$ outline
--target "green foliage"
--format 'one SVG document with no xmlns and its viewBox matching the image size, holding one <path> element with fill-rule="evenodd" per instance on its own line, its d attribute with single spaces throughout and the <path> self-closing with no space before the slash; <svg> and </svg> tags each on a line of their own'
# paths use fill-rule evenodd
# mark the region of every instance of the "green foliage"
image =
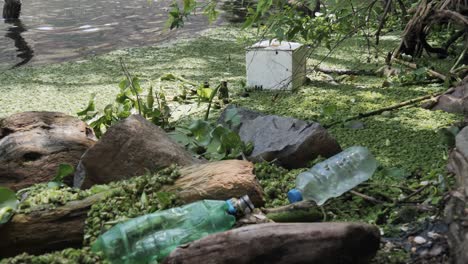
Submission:
<svg viewBox="0 0 468 264">
<path fill-rule="evenodd" d="M 74 263 L 85 264 L 109 264 L 98 254 L 93 252 L 87 247 L 80 249 L 73 249 L 71 248 L 38 256 L 25 253 L 19 255 L 12 258 L 7 258 L 0 260 L 0 264 L 52 264 L 50 263 L 59 264 L 70 264 Z"/>
<path fill-rule="evenodd" d="M 272 163 L 263 162 L 261 163 L 256 163 L 254 168 L 254 172 L 260 183 L 265 193 L 265 204 L 267 208 L 275 207 L 289 204 L 287 197 L 287 192 L 295 187 L 295 176 L 306 169 L 301 169 L 293 170 L 289 171 L 283 168 Z"/>
<path fill-rule="evenodd" d="M 74 173 L 74 167 L 69 164 L 60 164 L 56 174 L 52 180 L 53 181 L 49 182 L 49 186 L 52 185 L 59 185 L 63 183 L 64 178 Z"/>
<path fill-rule="evenodd" d="M 238 134 L 227 127 L 219 124 L 217 125 L 211 123 L 207 121 L 199 120 L 195 120 L 187 127 L 177 127 L 174 131 L 169 133 L 170 137 L 184 146 L 194 153 L 210 160 L 234 159 L 243 155 L 247 155 L 252 151 L 253 147 L 251 144 L 243 142 Z M 236 120 L 234 116 L 230 117 L 235 120 Z"/>
<path fill-rule="evenodd" d="M 104 191 L 104 189 L 98 190 L 99 185 L 87 190 L 82 190 L 66 186 L 62 184 L 56 184 L 45 183 L 41 184 L 37 184 L 25 189 L 18 191 L 18 196 L 24 197 L 18 206 L 18 213 L 30 213 L 34 211 L 38 211 L 48 209 L 52 209 L 64 205 L 68 202 L 83 199 L 100 191 Z"/>
<path fill-rule="evenodd" d="M 179 28 L 184 26 L 184 20 L 186 20 L 188 16 L 192 15 L 198 8 L 202 9 L 203 14 L 207 16 L 210 22 L 215 21 L 218 15 L 218 11 L 216 10 L 217 2 L 216 0 L 212 0 L 207 3 L 205 2 L 201 3 L 204 5 L 201 5 L 194 0 L 184 0 L 180 2 L 182 2 L 182 6 L 179 5 L 180 1 L 174 1 L 171 5 L 171 9 L 169 12 L 169 18 L 166 24 L 170 29 Z"/>
<path fill-rule="evenodd" d="M 153 87 L 150 86 L 146 94 L 146 100 L 142 100 L 141 97 L 144 90 L 140 84 L 140 79 L 134 76 L 130 81 L 126 78 L 119 83 L 120 93 L 116 95 L 115 103 L 105 106 L 102 111 L 96 111 L 95 106 L 95 94 L 93 94 L 87 106 L 84 110 L 77 113 L 77 114 L 82 120 L 87 122 L 93 129 L 97 137 L 99 137 L 103 135 L 109 127 L 132 114 L 140 113 L 144 117 L 148 119 L 153 123 L 164 128 L 169 125 L 170 109 L 163 92 L 153 92 Z"/>
<path fill-rule="evenodd" d="M 157 172 L 151 173 L 149 172 L 145 175 L 109 184 L 110 191 L 104 199 L 92 205 L 85 223 L 84 245 L 90 245 L 98 236 L 106 231 L 116 224 L 125 220 L 157 211 L 173 207 L 178 205 L 177 196 L 172 193 L 159 191 L 165 185 L 171 185 L 180 175 L 179 171 L 177 166 L 171 166 Z"/>
<path fill-rule="evenodd" d="M 0 225 L 5 223 L 9 221 L 9 220 L 15 212 L 17 208 L 18 202 L 16 195 L 14 191 L 8 188 L 4 187 L 0 187 Z"/>
</svg>

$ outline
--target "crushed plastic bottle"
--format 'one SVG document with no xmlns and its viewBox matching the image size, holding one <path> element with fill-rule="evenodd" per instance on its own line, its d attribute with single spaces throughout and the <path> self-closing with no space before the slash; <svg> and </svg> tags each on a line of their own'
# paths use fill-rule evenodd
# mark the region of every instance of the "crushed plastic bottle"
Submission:
<svg viewBox="0 0 468 264">
<path fill-rule="evenodd" d="M 105 258 L 113 264 L 118 263 L 126 264 L 137 263 L 157 263 L 162 260 L 167 256 L 178 246 L 201 238 L 213 233 L 225 231 L 231 228 L 234 224 L 236 220 L 234 215 L 245 214 L 253 211 L 253 205 L 247 195 L 237 199 L 234 198 L 227 201 L 209 200 L 204 200 L 178 207 L 141 216 L 116 225 L 102 235 L 93 243 L 92 248 L 93 252 L 102 252 Z"/>
<path fill-rule="evenodd" d="M 324 161 L 317 164 L 310 169 L 298 175 L 296 179 L 296 188 L 288 191 L 288 198 L 291 203 L 297 202 L 303 200 L 313 200 L 319 205 L 323 204 L 330 198 L 339 196 L 353 188 L 359 184 L 369 179 L 373 174 L 377 167 L 377 162 L 368 149 L 364 147 L 357 146 L 353 146 Z"/>
</svg>

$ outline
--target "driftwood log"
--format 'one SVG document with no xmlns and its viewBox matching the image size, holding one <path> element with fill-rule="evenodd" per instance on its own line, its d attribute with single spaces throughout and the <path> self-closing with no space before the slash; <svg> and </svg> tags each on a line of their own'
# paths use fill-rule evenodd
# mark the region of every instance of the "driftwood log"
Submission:
<svg viewBox="0 0 468 264">
<path fill-rule="evenodd" d="M 84 224 L 91 205 L 102 200 L 106 197 L 106 193 L 100 193 L 82 200 L 71 202 L 65 205 L 49 211 L 40 211 L 29 214 L 17 214 L 6 224 L 0 226 L 0 258 L 14 256 L 23 252 L 39 254 L 71 247 L 80 247 L 83 241 L 84 229 Z M 181 169 L 181 176 L 172 187 L 164 189 L 177 192 L 180 190 L 181 198 L 186 203 L 201 199 L 227 199 L 233 196 L 248 194 L 256 207 L 263 204 L 262 191 L 253 173 L 253 166 L 250 162 L 237 160 L 231 161 L 223 161 L 193 166 Z M 188 187 L 192 190 L 183 190 Z"/>
<path fill-rule="evenodd" d="M 60 164 L 68 164 L 76 166 L 84 152 L 95 144 L 96 139 L 93 130 L 85 123 L 77 118 L 58 112 L 25 112 L 14 114 L 0 121 L 0 185 L 16 190 L 28 187 L 34 184 L 49 181 L 54 177 Z M 64 183 L 71 184 L 72 178 L 67 178 Z"/>
<path fill-rule="evenodd" d="M 240 264 L 256 263 L 283 264 L 306 263 L 336 264 L 341 263 L 366 263 L 374 256 L 379 247 L 380 235 L 378 228 L 372 225 L 355 223 L 290 223 L 286 224 L 272 223 L 270 224 L 261 224 L 248 226 L 221 233 L 214 234 L 180 247 L 173 251 L 165 260 L 164 264 L 185 264 L 193 263 L 216 264 L 229 264 L 233 263 Z"/>
<path fill-rule="evenodd" d="M 168 186 L 163 190 L 170 192 L 176 192 L 184 202 L 193 202 L 202 199 L 226 199 L 248 195 L 256 207 L 262 206 L 264 202 L 263 199 L 263 191 L 256 178 L 253 172 L 253 165 L 251 162 L 238 160 L 228 160 L 224 161 L 203 164 L 198 164 L 182 168 L 180 171 L 183 176 L 176 181 L 174 185 Z"/>
</svg>

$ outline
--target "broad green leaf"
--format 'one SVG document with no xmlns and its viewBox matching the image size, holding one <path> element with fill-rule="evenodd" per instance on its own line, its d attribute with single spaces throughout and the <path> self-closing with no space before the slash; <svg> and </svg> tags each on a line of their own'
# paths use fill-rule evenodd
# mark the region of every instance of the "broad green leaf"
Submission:
<svg viewBox="0 0 468 264">
<path fill-rule="evenodd" d="M 226 148 L 224 144 L 223 143 L 222 139 L 226 132 L 226 129 L 220 125 L 219 125 L 210 132 L 211 140 L 207 147 L 207 152 L 211 154 L 212 155 L 216 153 L 221 154 L 224 156 L 220 158 L 223 158 L 226 154 Z"/>
<path fill-rule="evenodd" d="M 231 129 L 234 128 L 235 128 L 240 125 L 241 120 L 241 116 L 239 114 L 237 109 L 233 108 L 226 110 L 225 121 L 229 126 Z"/>
<path fill-rule="evenodd" d="M 8 188 L 4 187 L 0 187 L 0 224 L 4 224 L 4 223 L 8 222 L 14 213 L 17 207 L 19 202 L 18 201 L 16 195 L 14 191 Z"/>
<path fill-rule="evenodd" d="M 67 176 L 72 175 L 70 174 L 74 173 L 74 167 L 69 164 L 60 164 L 57 172 L 55 176 L 52 181 L 55 182 L 62 183 L 64 178 Z"/>
<path fill-rule="evenodd" d="M 0 207 L 0 225 L 6 223 L 10 220 L 13 215 L 15 211 L 13 208 L 9 207 Z"/>
<path fill-rule="evenodd" d="M 201 87 L 197 89 L 197 94 L 201 99 L 205 100 L 209 100 L 213 92 L 213 89 L 209 88 L 203 88 Z"/>
<path fill-rule="evenodd" d="M 132 81 L 133 87 L 136 91 L 133 91 L 132 89 L 132 94 L 135 95 L 136 95 L 142 92 L 142 89 L 140 85 L 140 81 L 138 77 L 133 77 Z"/>
<path fill-rule="evenodd" d="M 182 145 L 185 146 L 189 145 L 193 141 L 187 136 L 188 135 L 181 132 L 176 130 L 176 131 L 169 132 L 168 135 L 170 138 Z"/>
<path fill-rule="evenodd" d="M 126 88 L 128 88 L 130 84 L 128 80 L 126 79 L 122 80 L 119 84 L 119 87 L 122 93 L 123 92 L 124 92 Z"/>
<path fill-rule="evenodd" d="M 3 207 L 10 207 L 14 209 L 16 209 L 18 202 L 16 195 L 16 193 L 12 190 L 6 187 L 0 187 L 0 208 Z"/>
<path fill-rule="evenodd" d="M 207 146 L 210 143 L 211 139 L 210 135 L 211 129 L 211 127 L 209 123 L 205 121 L 201 120 L 196 120 L 187 128 L 192 132 L 195 139 L 199 144 L 203 146 Z"/>
</svg>

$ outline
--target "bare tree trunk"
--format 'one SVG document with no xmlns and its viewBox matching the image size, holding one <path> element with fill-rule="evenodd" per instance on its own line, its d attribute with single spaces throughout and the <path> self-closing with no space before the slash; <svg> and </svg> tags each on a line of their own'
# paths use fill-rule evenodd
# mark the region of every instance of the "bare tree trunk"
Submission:
<svg viewBox="0 0 468 264">
<path fill-rule="evenodd" d="M 21 4 L 22 6 L 21 0 L 5 0 L 4 6 L 3 9 L 3 18 L 7 20 L 19 19 L 21 11 Z"/>
</svg>

